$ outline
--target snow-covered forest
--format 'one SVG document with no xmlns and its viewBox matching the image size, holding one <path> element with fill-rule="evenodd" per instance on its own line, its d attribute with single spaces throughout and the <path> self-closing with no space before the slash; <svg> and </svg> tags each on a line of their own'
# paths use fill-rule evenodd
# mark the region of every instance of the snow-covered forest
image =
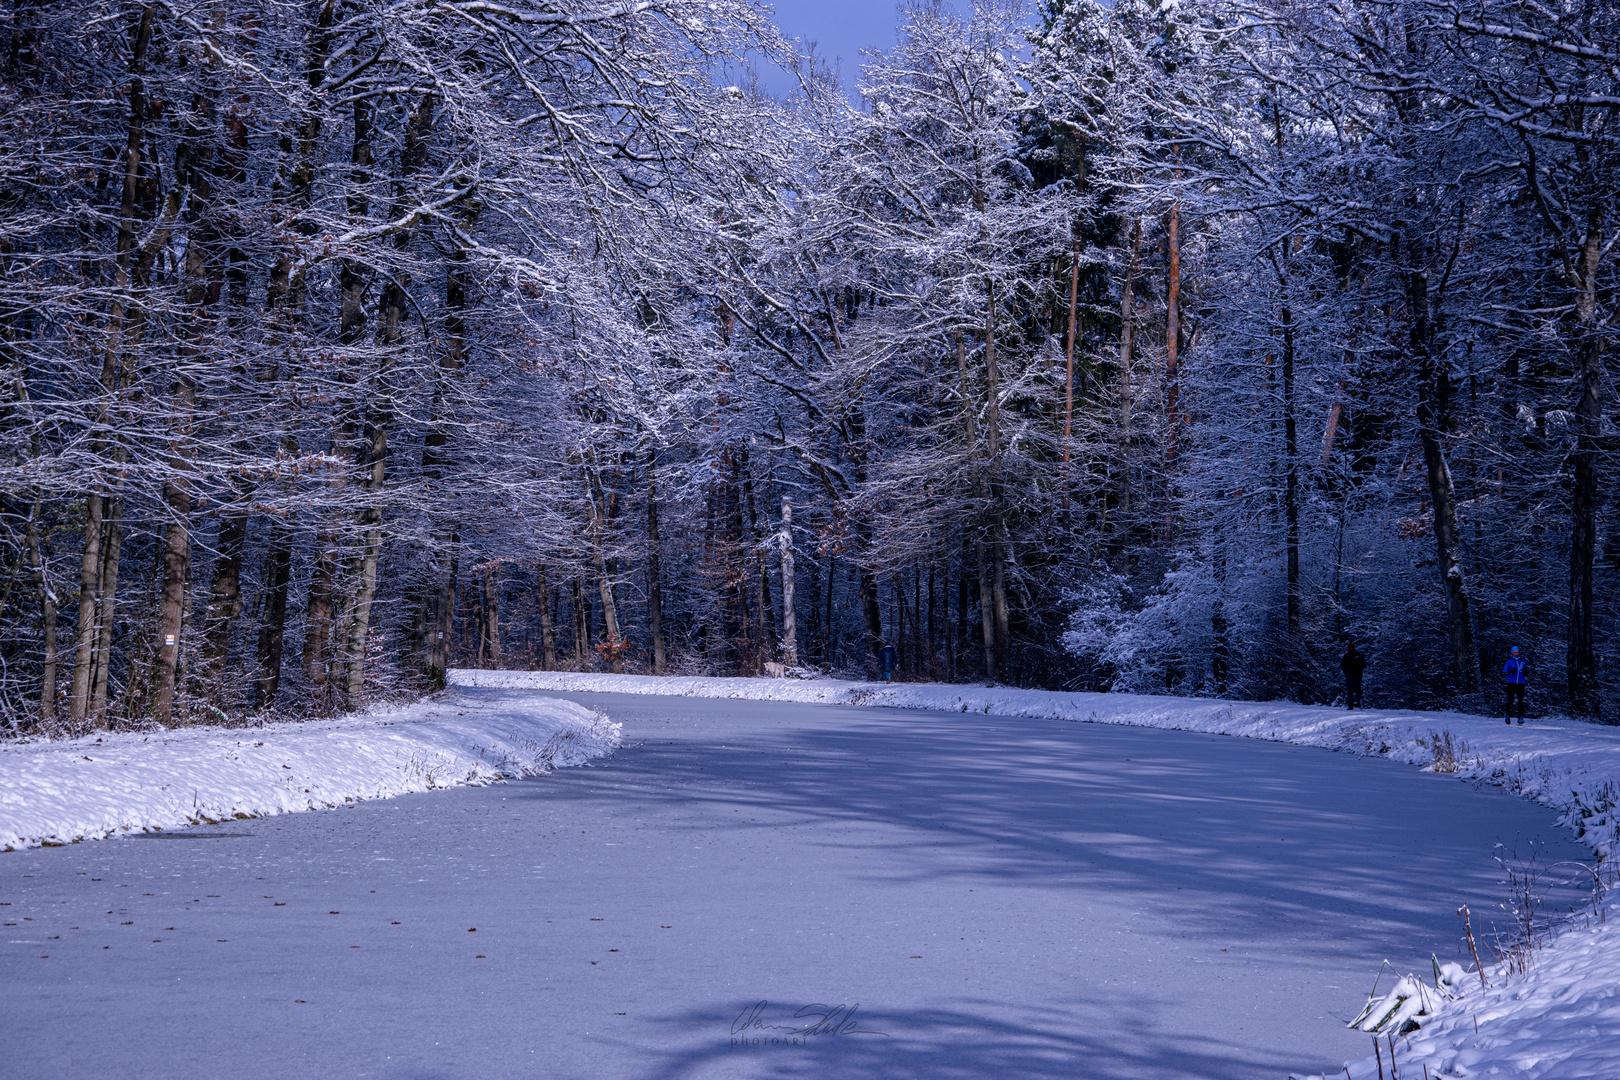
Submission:
<svg viewBox="0 0 1620 1080">
<path fill-rule="evenodd" d="M 1620 324 L 1620 4 L 1610 0 L 1048 0 L 1045 7 L 920 3 L 901 12 L 897 47 L 866 59 L 853 94 L 748 0 L 9 0 L 0 14 L 0 706 L 13 733 L 333 712 L 440 687 L 450 666 L 754 675 L 771 663 L 871 674 L 882 643 L 897 647 L 900 677 L 1262 699 L 1333 700 L 1347 636 L 1368 652 L 1372 704 L 1491 708 L 1506 648 L 1526 649 L 1536 706 L 1620 720 L 1620 535 L 1609 526 L 1613 433 L 1605 365 Z M 747 73 L 768 62 L 795 72 L 797 91 L 778 100 Z"/>
</svg>

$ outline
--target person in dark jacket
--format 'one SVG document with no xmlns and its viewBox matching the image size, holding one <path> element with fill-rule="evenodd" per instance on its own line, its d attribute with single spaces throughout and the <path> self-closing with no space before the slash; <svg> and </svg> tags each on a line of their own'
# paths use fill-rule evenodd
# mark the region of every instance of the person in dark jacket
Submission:
<svg viewBox="0 0 1620 1080">
<path fill-rule="evenodd" d="M 1506 701 L 1504 722 L 1510 725 L 1513 721 L 1513 713 L 1515 702 L 1517 703 L 1519 726 L 1525 723 L 1525 697 L 1528 669 L 1527 661 L 1523 658 L 1520 648 L 1514 645 L 1503 667 L 1503 675 L 1506 691 Z"/>
<path fill-rule="evenodd" d="M 1362 681 L 1367 662 L 1366 657 L 1357 650 L 1354 641 L 1350 639 L 1346 645 L 1346 649 L 1341 662 L 1341 668 L 1345 677 L 1347 693 L 1347 708 L 1353 709 L 1363 707 L 1362 694 Z"/>
<path fill-rule="evenodd" d="M 891 682 L 897 663 L 897 651 L 892 644 L 884 643 L 880 651 L 880 663 L 884 682 Z"/>
</svg>

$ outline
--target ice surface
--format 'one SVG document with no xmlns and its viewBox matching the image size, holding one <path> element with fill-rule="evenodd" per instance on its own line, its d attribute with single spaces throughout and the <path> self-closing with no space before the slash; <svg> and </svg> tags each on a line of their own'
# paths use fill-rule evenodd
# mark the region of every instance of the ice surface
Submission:
<svg viewBox="0 0 1620 1080">
<path fill-rule="evenodd" d="M 573 695 L 624 725 L 625 747 L 601 768 L 107 842 L 1 855 L 0 1011 L 8 1030 L 0 1077 L 601 1077 L 1072 1078 L 1134 1080 L 1278 1077 L 1297 1069 L 1328 1072 L 1369 1049 L 1369 1036 L 1347 1030 L 1385 957 L 1403 973 L 1463 961 L 1453 909 L 1467 901 L 1483 924 L 1501 896 L 1491 845 L 1546 841 L 1549 859 L 1583 854 L 1543 809 L 1497 790 L 1379 760 L 1241 738 L 989 715 L 611 695 Z M 850 1006 L 811 1034 L 783 1035 L 795 1012 L 818 1003 Z M 516 708 L 512 690 L 465 688 L 468 704 Z M 738 1037 L 790 1041 L 736 1047 Z"/>
<path fill-rule="evenodd" d="M 1615 842 L 1620 819 L 1620 729 L 1556 718 L 1530 721 L 1525 727 L 1508 727 L 1497 721 L 1459 713 L 1394 710 L 1352 710 L 1278 702 L 1253 702 L 1121 694 L 1079 693 L 927 683 L 878 684 L 827 679 L 746 679 L 470 670 L 455 670 L 449 677 L 460 685 L 799 702 L 925 709 L 996 716 L 1082 721 L 1234 735 L 1380 756 L 1469 779 L 1482 779 L 1562 811 L 1580 838 L 1602 852 Z"/>
<path fill-rule="evenodd" d="M 930 684 L 875 684 L 827 680 L 717 679 L 467 671 L 454 676 L 467 683 L 731 698 L 833 702 L 862 706 L 921 707 L 996 716 L 1063 719 L 1236 735 L 1378 756 L 1497 785 L 1556 809 L 1582 842 L 1607 858 L 1620 854 L 1620 730 L 1554 718 L 1509 728 L 1493 719 L 1454 713 L 1370 710 L 1132 695 L 1072 693 Z M 1422 1026 L 1394 1047 L 1400 1075 L 1445 1077 L 1620 1078 L 1620 949 L 1604 921 L 1554 940 L 1525 975 L 1510 975 L 1497 964 L 1487 972 L 1491 990 L 1464 979 L 1453 998 L 1391 996 L 1389 1001 Z M 1346 1065 L 1354 1080 L 1380 1076 L 1380 1061 L 1372 1055 Z M 1424 890 L 1406 864 L 1394 870 Z M 1590 851 L 1568 856 L 1595 863 Z M 1506 922 L 1497 904 L 1488 909 Z M 1566 877 L 1580 873 L 1566 864 Z"/>
</svg>

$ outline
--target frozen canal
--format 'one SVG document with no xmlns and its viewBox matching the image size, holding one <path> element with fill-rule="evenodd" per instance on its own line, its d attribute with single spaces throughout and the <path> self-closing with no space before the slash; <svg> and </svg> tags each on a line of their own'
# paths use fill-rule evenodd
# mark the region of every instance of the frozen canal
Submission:
<svg viewBox="0 0 1620 1080">
<path fill-rule="evenodd" d="M 1 854 L 0 1077 L 44 1078 L 699 1078 L 1262 1078 L 1325 1070 L 1370 1052 L 1369 1037 L 1344 1030 L 1384 958 L 1416 973 L 1459 956 L 1458 904 L 1471 903 L 1477 925 L 1502 921 L 1493 845 L 1547 845 L 1541 861 L 1584 857 L 1542 807 L 1385 761 L 1233 738 L 1074 723 L 779 703 L 573 694 L 625 724 L 626 748 L 609 761 L 530 782 L 446 791 L 148 837 Z M 534 692 L 466 689 L 472 703 Z"/>
</svg>

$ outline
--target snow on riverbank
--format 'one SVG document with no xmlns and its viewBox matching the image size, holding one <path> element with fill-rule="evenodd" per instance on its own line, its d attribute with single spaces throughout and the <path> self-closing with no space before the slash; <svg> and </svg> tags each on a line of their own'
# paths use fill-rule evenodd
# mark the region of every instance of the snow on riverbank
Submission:
<svg viewBox="0 0 1620 1080">
<path fill-rule="evenodd" d="M 552 768 L 581 764 L 609 753 L 620 744 L 620 726 L 584 706 L 530 694 L 470 693 L 455 690 L 386 714 L 280 724 L 250 729 L 179 729 L 156 733 L 103 734 L 65 742 L 30 742 L 0 745 L 0 850 L 99 838 L 125 833 L 328 807 L 346 802 L 542 774 Z"/>
<path fill-rule="evenodd" d="M 1524 1078 L 1528 1080 L 1613 1080 L 1620 1075 L 1620 935 L 1594 918 L 1590 926 L 1578 925 L 1551 942 L 1532 963 L 1527 974 L 1507 974 L 1501 964 L 1486 968 L 1487 988 L 1473 971 L 1458 980 L 1450 998 L 1437 994 L 1433 987 L 1423 988 L 1434 1006 L 1433 1015 L 1419 1018 L 1422 1026 L 1394 1042 L 1394 1074 L 1399 1078 Z M 1349 1080 L 1375 1080 L 1392 1075 L 1388 1038 L 1379 1038 L 1384 1054 L 1347 1063 L 1344 1072 L 1305 1080 L 1328 1080 L 1347 1075 Z"/>
<path fill-rule="evenodd" d="M 1532 720 L 1522 727 L 1466 714 L 1342 709 L 1295 705 L 932 684 L 879 684 L 829 680 L 693 678 L 467 670 L 452 673 L 453 682 L 473 686 L 805 702 L 845 705 L 912 708 L 1155 727 L 1250 737 L 1386 757 L 1439 772 L 1496 784 L 1555 809 L 1583 841 L 1618 858 L 1617 827 L 1620 823 L 1620 730 L 1558 719 Z M 1511 1077 L 1531 1080 L 1620 1079 L 1620 937 L 1600 914 L 1541 944 L 1523 974 L 1499 964 L 1487 966 L 1483 988 L 1478 974 L 1422 990 L 1427 1008 L 1418 1028 L 1395 1040 L 1393 1068 L 1385 1039 L 1383 1055 L 1348 1063 L 1343 1073 L 1353 1080 L 1389 1077 Z"/>
</svg>

